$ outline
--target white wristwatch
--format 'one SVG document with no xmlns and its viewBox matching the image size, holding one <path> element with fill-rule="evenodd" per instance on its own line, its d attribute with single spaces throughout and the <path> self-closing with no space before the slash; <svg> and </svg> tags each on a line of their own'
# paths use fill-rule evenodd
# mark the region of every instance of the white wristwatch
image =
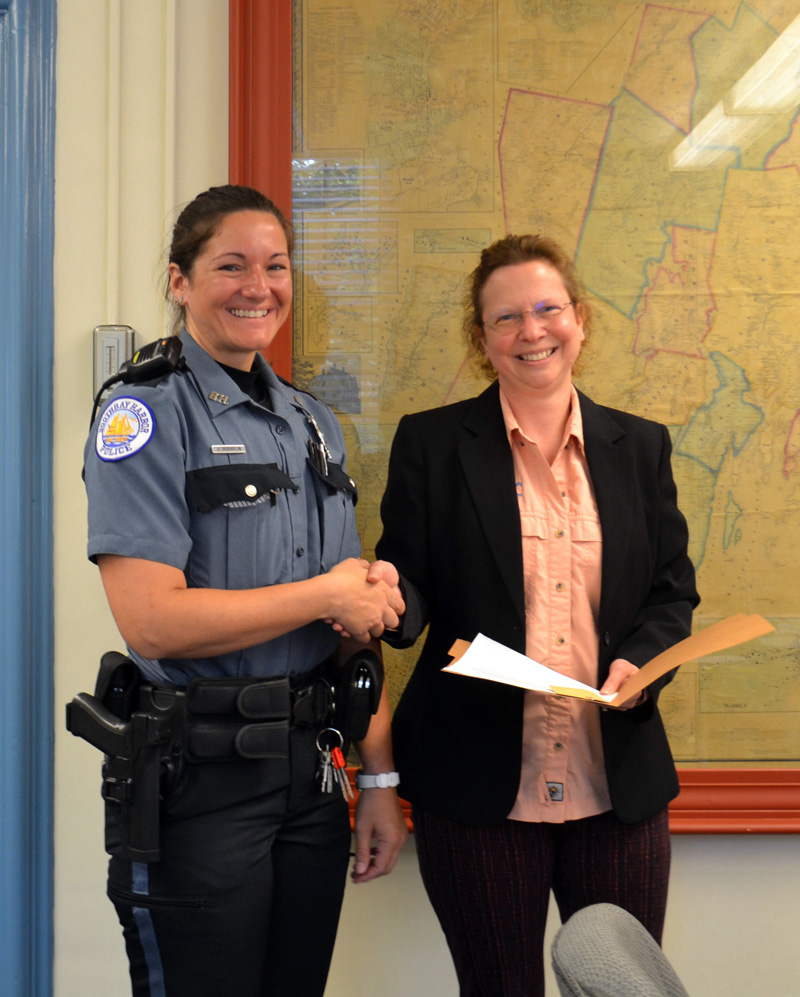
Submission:
<svg viewBox="0 0 800 997">
<path fill-rule="evenodd" d="M 363 773 L 359 770 L 356 774 L 356 786 L 359 791 L 366 789 L 377 788 L 393 788 L 398 786 L 400 781 L 398 772 L 394 771 L 390 772 L 385 772 L 372 775 Z"/>
</svg>

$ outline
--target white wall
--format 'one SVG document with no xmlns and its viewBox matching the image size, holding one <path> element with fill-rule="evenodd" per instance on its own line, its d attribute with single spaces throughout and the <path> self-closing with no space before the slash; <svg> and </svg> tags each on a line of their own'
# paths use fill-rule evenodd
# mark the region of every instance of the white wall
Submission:
<svg viewBox="0 0 800 997">
<path fill-rule="evenodd" d="M 800 921 L 800 849 L 795 836 L 673 836 L 673 869 L 663 948 L 692 997 L 798 997 L 800 993 L 800 965 L 795 954 L 797 926 Z M 439 927 L 423 893 L 411 841 L 392 876 L 368 885 L 348 884 L 339 935 L 326 997 L 457 997 L 458 989 Z M 552 902 L 546 941 L 547 950 L 558 927 L 557 912 Z M 548 968 L 547 997 L 558 997 L 558 988 Z"/>
<path fill-rule="evenodd" d="M 123 323 L 135 327 L 139 345 L 157 338 L 164 331 L 160 287 L 161 263 L 173 208 L 211 184 L 227 182 L 227 0 L 59 0 L 57 58 L 55 313 L 55 441 L 56 813 L 55 994 L 59 997 L 111 996 L 128 994 L 127 967 L 117 920 L 105 896 L 98 751 L 64 731 L 64 705 L 77 691 L 92 690 L 101 653 L 123 646 L 108 612 L 97 572 L 85 557 L 86 507 L 80 471 L 92 400 L 92 330 L 96 324 Z"/>
<path fill-rule="evenodd" d="M 55 390 L 56 816 L 55 997 L 121 997 L 128 993 L 126 960 L 113 910 L 105 897 L 98 752 L 63 731 L 63 705 L 77 690 L 91 690 L 100 654 L 121 644 L 109 615 L 96 571 L 85 559 L 85 500 L 80 478 L 81 456 L 91 407 L 92 327 L 119 321 L 136 327 L 139 344 L 155 338 L 163 329 L 159 287 L 160 259 L 173 207 L 204 188 L 227 179 L 227 0 L 58 0 L 58 17 Z M 800 848 L 795 837 L 675 837 L 673 875 L 664 947 L 694 997 L 797 997 L 800 990 L 794 947 L 800 911 Z M 392 878 L 348 889 L 327 997 L 450 997 L 458 992 L 444 941 L 422 890 L 411 841 Z"/>
</svg>

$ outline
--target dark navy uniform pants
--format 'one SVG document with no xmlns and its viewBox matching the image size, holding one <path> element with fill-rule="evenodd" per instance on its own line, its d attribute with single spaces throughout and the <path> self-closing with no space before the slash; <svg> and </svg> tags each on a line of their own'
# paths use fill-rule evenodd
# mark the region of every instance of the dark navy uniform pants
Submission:
<svg viewBox="0 0 800 997">
<path fill-rule="evenodd" d="M 289 757 L 255 761 L 235 760 L 182 765 L 169 788 L 162 808 L 161 861 L 145 864 L 110 858 L 108 892 L 123 926 L 134 997 L 322 997 L 334 944 L 349 858 L 350 836 L 347 806 L 337 786 L 332 794 L 323 794 L 315 776 L 318 756 L 314 729 L 296 728 L 289 733 Z M 112 856 L 114 827 L 106 830 Z"/>
</svg>

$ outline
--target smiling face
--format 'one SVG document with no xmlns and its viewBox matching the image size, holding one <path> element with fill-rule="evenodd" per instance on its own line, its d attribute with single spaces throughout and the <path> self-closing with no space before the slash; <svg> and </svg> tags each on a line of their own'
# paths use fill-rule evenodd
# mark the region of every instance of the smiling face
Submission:
<svg viewBox="0 0 800 997">
<path fill-rule="evenodd" d="M 486 356 L 496 371 L 502 388 L 510 396 L 520 396 L 533 391 L 545 395 L 569 390 L 573 367 L 585 337 L 580 305 L 567 307 L 553 318 L 541 321 L 530 313 L 544 304 L 560 308 L 571 299 L 559 271 L 545 260 L 533 260 L 496 269 L 488 277 L 481 293 L 481 312 L 483 324 L 481 339 Z M 522 325 L 518 331 L 498 331 L 490 327 L 493 320 L 508 312 L 524 313 Z"/>
<path fill-rule="evenodd" d="M 262 211 L 244 210 L 226 215 L 196 258 L 190 274 L 184 274 L 176 262 L 169 265 L 170 289 L 177 300 L 183 299 L 187 331 L 203 349 L 219 362 L 245 370 L 251 368 L 256 351 L 267 348 L 288 316 L 292 298 L 291 265 L 284 231 L 276 216 Z"/>
</svg>

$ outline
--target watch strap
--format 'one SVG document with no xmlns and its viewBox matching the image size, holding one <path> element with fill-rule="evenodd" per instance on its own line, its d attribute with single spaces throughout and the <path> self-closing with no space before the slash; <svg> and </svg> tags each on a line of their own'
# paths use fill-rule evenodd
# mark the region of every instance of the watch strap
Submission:
<svg viewBox="0 0 800 997">
<path fill-rule="evenodd" d="M 358 771 L 356 775 L 356 785 L 359 791 L 366 789 L 377 788 L 393 788 L 399 785 L 400 780 L 399 775 L 396 771 L 373 774 L 368 774 Z"/>
</svg>

